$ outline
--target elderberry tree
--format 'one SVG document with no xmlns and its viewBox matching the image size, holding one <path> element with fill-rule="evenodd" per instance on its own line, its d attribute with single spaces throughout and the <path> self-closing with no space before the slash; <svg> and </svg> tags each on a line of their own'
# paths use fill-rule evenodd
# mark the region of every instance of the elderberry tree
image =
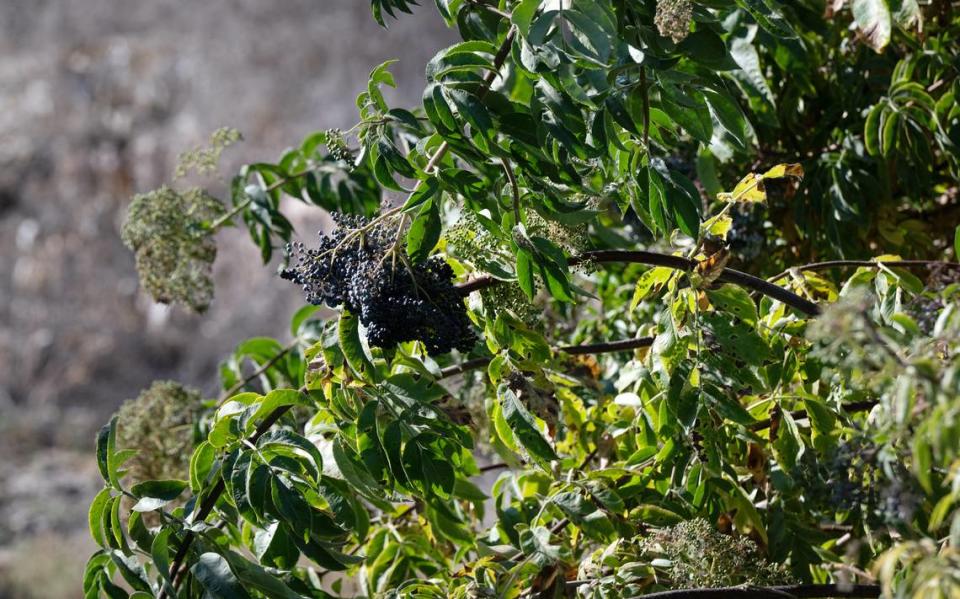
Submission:
<svg viewBox="0 0 960 599">
<path fill-rule="evenodd" d="M 274 163 L 247 164 L 234 178 L 226 202 L 201 189 L 164 188 L 136 197 L 123 230 L 148 294 L 199 311 L 213 301 L 210 268 L 220 227 L 245 226 L 265 261 L 282 260 L 277 284 L 304 294 L 306 305 L 292 316 L 289 343 L 263 337 L 244 341 L 221 363 L 222 394 L 209 401 L 173 382 L 157 383 L 123 408 L 97 436 L 97 458 L 105 485 L 89 507 L 90 533 L 101 548 L 90 558 L 82 585 L 86 597 L 276 598 L 327 597 L 687 597 L 696 589 L 763 597 L 956 597 L 960 592 L 960 233 L 958 227 L 960 14 L 947 0 L 849 0 L 437 0 L 437 10 L 464 40 L 437 53 L 427 66 L 422 107 L 389 107 L 381 88 L 394 85 L 388 62 L 375 68 L 357 102 L 360 120 L 350 129 L 314 132 Z M 332 214 L 334 227 L 317 238 L 296 231 L 281 211 L 286 197 Z M 179 171 L 211 171 L 238 132 L 220 129 L 209 147 L 188 152 Z M 412 8 L 409 0 L 372 0 L 373 15 L 382 25 Z"/>
</svg>

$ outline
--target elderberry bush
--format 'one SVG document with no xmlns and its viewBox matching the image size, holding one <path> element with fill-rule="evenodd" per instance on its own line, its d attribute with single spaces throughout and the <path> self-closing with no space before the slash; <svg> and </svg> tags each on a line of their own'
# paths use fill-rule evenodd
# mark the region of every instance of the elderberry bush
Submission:
<svg viewBox="0 0 960 599">
<path fill-rule="evenodd" d="M 362 217 L 337 214 L 333 216 L 337 228 L 329 235 L 320 234 L 320 244 L 315 248 L 307 248 L 301 243 L 288 245 L 288 252 L 296 262 L 281 272 L 281 277 L 299 284 L 303 289 L 308 302 L 315 305 L 344 306 L 365 325 L 368 342 L 374 346 L 388 348 L 402 342 L 417 340 L 423 342 L 429 354 L 443 354 L 455 349 L 465 352 L 473 347 L 477 338 L 466 312 L 462 294 L 452 285 L 453 271 L 443 258 L 432 257 L 416 265 L 391 254 L 397 231 L 382 223 L 373 223 Z"/>
</svg>

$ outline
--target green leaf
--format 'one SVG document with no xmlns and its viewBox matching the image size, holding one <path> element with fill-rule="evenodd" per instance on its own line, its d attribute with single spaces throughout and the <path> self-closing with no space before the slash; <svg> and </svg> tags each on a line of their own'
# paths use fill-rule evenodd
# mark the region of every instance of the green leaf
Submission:
<svg viewBox="0 0 960 599">
<path fill-rule="evenodd" d="M 299 390 L 286 388 L 288 389 L 274 389 L 261 398 L 256 405 L 256 409 L 247 419 L 247 433 L 252 433 L 256 426 L 266 417 L 282 407 L 300 405 L 307 405 L 308 403 L 304 396 Z"/>
<path fill-rule="evenodd" d="M 773 0 L 736 0 L 736 4 L 750 13 L 760 26 L 772 34 L 777 37 L 795 38 L 797 35 L 790 24 L 784 19 L 780 5 Z"/>
<path fill-rule="evenodd" d="M 717 289 L 707 290 L 707 295 L 711 304 L 723 311 L 731 314 L 750 325 L 755 325 L 758 317 L 756 305 L 748 292 L 738 285 L 726 284 Z"/>
<path fill-rule="evenodd" d="M 527 37 L 534 16 L 540 4 L 541 0 L 522 0 L 511 10 L 511 22 L 516 26 L 518 31 L 523 37 Z"/>
<path fill-rule="evenodd" d="M 177 498 L 188 486 L 187 481 L 177 480 L 154 480 L 136 484 L 131 487 L 131 493 L 140 499 L 132 509 L 139 512 L 144 512 L 158 509 Z"/>
<path fill-rule="evenodd" d="M 364 379 L 370 379 L 375 373 L 375 369 L 367 356 L 361 341 L 359 331 L 359 319 L 345 309 L 341 312 L 338 324 L 338 335 L 341 349 L 347 362 L 356 375 Z"/>
<path fill-rule="evenodd" d="M 648 183 L 648 209 L 656 227 L 662 234 L 668 234 L 672 227 L 667 220 L 666 199 L 663 180 L 658 172 L 652 167 L 647 167 Z"/>
<path fill-rule="evenodd" d="M 309 441 L 304 437 L 288 429 L 280 429 L 267 432 L 257 441 L 257 446 L 263 454 L 268 454 L 272 449 L 285 448 L 292 451 L 294 455 L 298 453 L 309 458 L 311 471 L 315 482 L 319 482 L 323 467 L 322 456 L 317 446 Z"/>
<path fill-rule="evenodd" d="M 954 259 L 960 262 L 960 225 L 958 225 L 955 231 L 954 244 Z"/>
<path fill-rule="evenodd" d="M 747 120 L 736 102 L 728 93 L 710 89 L 704 87 L 703 95 L 717 124 L 727 132 L 740 150 L 746 150 L 750 144 Z"/>
<path fill-rule="evenodd" d="M 151 556 L 155 567 L 162 579 L 168 589 L 172 589 L 173 584 L 170 575 L 171 566 L 170 563 L 169 538 L 174 532 L 172 528 L 162 528 L 155 537 L 150 549 Z"/>
<path fill-rule="evenodd" d="M 893 19 L 887 0 L 852 0 L 851 8 L 853 16 L 864 38 L 869 46 L 878 53 L 882 52 L 891 39 Z"/>
<path fill-rule="evenodd" d="M 287 528 L 275 520 L 264 528 L 257 531 L 254 536 L 253 551 L 262 564 L 283 569 L 290 569 L 294 567 L 299 556 L 299 552 L 293 540 L 287 533 Z"/>
<path fill-rule="evenodd" d="M 250 595 L 246 592 L 240 582 L 230 568 L 227 560 L 217 553 L 208 552 L 201 555 L 195 564 L 191 567 L 191 571 L 211 599 L 251 599 Z"/>
<path fill-rule="evenodd" d="M 423 206 L 418 214 L 414 219 L 407 234 L 407 242 L 406 249 L 409 256 L 417 263 L 425 261 L 440 239 L 442 225 L 438 202 L 429 199 Z"/>
<path fill-rule="evenodd" d="M 246 559 L 237 553 L 230 551 L 225 555 L 230 567 L 237 579 L 245 589 L 255 589 L 271 599 L 305 599 L 305 597 L 294 591 L 275 574 L 267 571 L 262 567 Z"/>
<path fill-rule="evenodd" d="M 781 412 L 780 425 L 778 429 L 777 439 L 773 443 L 774 450 L 776 454 L 778 461 L 787 472 L 792 472 L 804 451 L 804 446 L 796 424 L 790 412 L 785 410 Z"/>
<path fill-rule="evenodd" d="M 896 143 L 899 130 L 899 126 L 901 119 L 901 113 L 896 110 L 891 110 L 887 116 L 883 124 L 880 152 L 884 157 L 889 157 L 896 148 Z"/>
<path fill-rule="evenodd" d="M 136 591 L 144 593 L 149 593 L 151 589 L 150 585 L 146 578 L 146 574 L 143 568 L 133 555 L 129 557 L 116 550 L 111 553 L 111 559 L 125 581 Z M 152 597 L 152 594 L 147 596 Z"/>
<path fill-rule="evenodd" d="M 880 103 L 872 107 L 865 120 L 864 129 L 864 141 L 866 149 L 870 155 L 877 156 L 881 154 L 880 137 L 881 120 L 885 109 L 884 103 Z"/>
<path fill-rule="evenodd" d="M 666 186 L 666 205 L 671 217 L 677 224 L 681 231 L 692 238 L 696 238 L 699 232 L 700 224 L 700 214 L 702 202 L 699 193 L 693 183 L 683 175 L 675 171 L 669 171 L 669 182 Z"/>
<path fill-rule="evenodd" d="M 195 493 L 199 493 L 204 486 L 209 475 L 213 468 L 216 452 L 213 446 L 208 441 L 204 441 L 195 449 L 191 458 L 189 472 L 191 490 Z"/>
<path fill-rule="evenodd" d="M 115 414 L 106 426 L 101 428 L 97 437 L 97 463 L 103 480 L 108 483 L 116 490 L 122 491 L 120 465 L 132 454 L 127 451 L 117 453 L 116 446 L 116 439 L 118 418 Z"/>
<path fill-rule="evenodd" d="M 407 442 L 403 452 L 403 463 L 404 469 L 410 479 L 421 481 L 424 493 L 428 495 L 436 495 L 444 499 L 449 498 L 455 483 L 455 476 L 452 466 L 446 461 L 438 457 L 425 443 L 429 442 L 429 436 L 419 436 Z"/>
<path fill-rule="evenodd" d="M 534 418 L 521 403 L 516 393 L 505 384 L 501 384 L 498 390 L 503 418 L 514 434 L 518 442 L 535 458 L 543 464 L 559 459 L 550 444 L 541 433 Z"/>
<path fill-rule="evenodd" d="M 531 253 L 524 249 L 520 248 L 516 254 L 516 270 L 518 282 L 525 295 L 532 300 L 535 294 L 534 273 L 534 260 Z"/>
<path fill-rule="evenodd" d="M 299 338 L 302 334 L 302 327 L 305 322 L 321 308 L 319 306 L 308 304 L 297 310 L 297 311 L 291 319 L 290 328 L 291 335 L 296 338 Z"/>
<path fill-rule="evenodd" d="M 825 403 L 820 398 L 813 396 L 803 396 L 804 406 L 813 428 L 818 434 L 828 435 L 833 431 L 837 418 L 833 411 L 829 409 Z"/>
<path fill-rule="evenodd" d="M 88 522 L 90 533 L 94 540 L 100 547 L 108 547 L 103 525 L 104 521 L 104 510 L 107 509 L 109 501 L 111 498 L 111 492 L 109 488 L 104 488 L 96 495 L 89 508 L 88 513 Z"/>
<path fill-rule="evenodd" d="M 419 207 L 432 198 L 440 188 L 440 181 L 435 177 L 431 177 L 419 182 L 413 193 L 412 192 L 403 207 L 404 212 L 410 212 Z"/>
</svg>

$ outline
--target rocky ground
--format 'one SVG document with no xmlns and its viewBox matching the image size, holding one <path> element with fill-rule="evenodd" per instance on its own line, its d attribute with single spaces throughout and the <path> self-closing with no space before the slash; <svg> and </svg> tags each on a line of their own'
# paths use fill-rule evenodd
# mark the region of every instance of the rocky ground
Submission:
<svg viewBox="0 0 960 599">
<path fill-rule="evenodd" d="M 389 58 L 401 59 L 393 69 L 401 88 L 390 98 L 398 105 L 417 104 L 425 63 L 436 50 L 454 40 L 429 6 L 382 31 L 369 16 L 369 3 L 362 0 L 209 0 L 205 2 L 101 0 L 3 0 L 0 4 L 0 254 L 0 453 L 0 598 L 75 598 L 83 564 L 92 547 L 85 529 L 86 508 L 99 483 L 92 457 L 92 435 L 113 410 L 156 378 L 172 378 L 211 392 L 216 388 L 216 364 L 238 341 L 253 335 L 281 336 L 290 314 L 301 302 L 296 289 L 275 279 L 272 268 L 257 268 L 258 255 L 241 230 L 221 232 L 216 270 L 217 300 L 202 318 L 155 305 L 139 292 L 132 257 L 119 240 L 119 225 L 132 194 L 154 188 L 170 178 L 178 153 L 201 143 L 212 130 L 227 125 L 241 129 L 246 140 L 224 156 L 224 177 L 244 161 L 269 160 L 313 130 L 337 126 L 348 129 L 356 120 L 354 101 L 372 67 Z M 291 206 L 299 231 L 312 236 L 322 216 Z"/>
</svg>

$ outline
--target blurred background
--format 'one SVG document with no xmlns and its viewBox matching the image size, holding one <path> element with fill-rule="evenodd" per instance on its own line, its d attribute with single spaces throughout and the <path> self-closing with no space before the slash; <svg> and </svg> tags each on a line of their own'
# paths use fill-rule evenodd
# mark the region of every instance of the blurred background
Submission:
<svg viewBox="0 0 960 599">
<path fill-rule="evenodd" d="M 130 198 L 170 180 L 179 153 L 205 143 L 211 131 L 223 126 L 239 128 L 246 140 L 225 152 L 220 180 L 204 181 L 212 191 L 224 191 L 224 181 L 244 162 L 273 160 L 312 131 L 331 127 L 350 128 L 357 120 L 354 102 L 373 66 L 393 57 L 401 60 L 392 69 L 400 86 L 387 100 L 396 105 L 419 105 L 425 63 L 437 50 L 456 41 L 429 5 L 381 30 L 371 18 L 366 0 L 208 0 L 199 3 L 176 0 L 1 0 L 0 5 L 0 487 L 0 598 L 78 598 L 83 565 L 94 548 L 86 529 L 86 508 L 100 486 L 94 458 L 94 434 L 114 410 L 156 379 L 173 379 L 215 395 L 217 364 L 241 340 L 257 334 L 284 338 L 290 314 L 303 303 L 297 287 L 278 281 L 273 267 L 259 267 L 259 253 L 242 230 L 221 231 L 215 273 L 217 298 L 203 317 L 156 305 L 139 291 L 132 254 L 120 243 L 119 229 Z M 323 220 L 298 203 L 288 206 L 298 234 L 311 239 Z"/>
</svg>

